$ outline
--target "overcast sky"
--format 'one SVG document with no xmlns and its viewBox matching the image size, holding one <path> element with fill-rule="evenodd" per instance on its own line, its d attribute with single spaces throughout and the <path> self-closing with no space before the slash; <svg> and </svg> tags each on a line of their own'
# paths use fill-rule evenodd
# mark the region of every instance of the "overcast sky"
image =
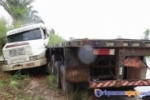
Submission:
<svg viewBox="0 0 150 100">
<path fill-rule="evenodd" d="M 150 0 L 35 0 L 34 4 L 34 8 L 38 11 L 40 16 L 42 17 L 46 24 L 49 29 L 54 28 L 57 33 L 61 36 L 66 39 L 69 39 L 69 37 L 82 38 L 101 38 L 99 39 L 105 38 L 103 39 L 117 38 L 119 34 L 122 38 L 136 38 L 134 39 L 140 38 L 143 33 L 147 28 L 150 29 Z M 6 18 L 10 19 L 7 13 L 5 13 L 1 6 L 0 9 L 0 15 L 8 16 Z"/>
</svg>

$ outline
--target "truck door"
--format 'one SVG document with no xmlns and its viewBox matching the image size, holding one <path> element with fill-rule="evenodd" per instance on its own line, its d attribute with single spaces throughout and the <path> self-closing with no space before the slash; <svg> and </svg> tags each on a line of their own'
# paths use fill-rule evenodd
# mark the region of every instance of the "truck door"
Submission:
<svg viewBox="0 0 150 100">
<path fill-rule="evenodd" d="M 46 28 L 43 29 L 44 37 L 44 42 L 45 46 L 47 46 L 49 42 L 49 34 L 47 32 Z"/>
</svg>

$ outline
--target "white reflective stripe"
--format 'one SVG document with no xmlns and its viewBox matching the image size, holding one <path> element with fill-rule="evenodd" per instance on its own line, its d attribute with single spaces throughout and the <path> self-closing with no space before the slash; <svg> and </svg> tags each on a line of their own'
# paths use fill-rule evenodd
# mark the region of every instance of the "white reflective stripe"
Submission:
<svg viewBox="0 0 150 100">
<path fill-rule="evenodd" d="M 110 49 L 109 52 L 110 55 L 114 55 L 115 53 L 115 49 Z"/>
<path fill-rule="evenodd" d="M 120 67 L 119 70 L 119 75 L 122 75 L 122 67 Z"/>
<path fill-rule="evenodd" d="M 111 82 L 109 81 L 105 83 L 104 87 L 105 87 Z"/>
<path fill-rule="evenodd" d="M 128 84 L 128 82 L 126 81 L 122 84 L 123 86 Z"/>
<path fill-rule="evenodd" d="M 96 83 L 94 83 L 93 82 L 92 87 L 94 87 Z"/>
<path fill-rule="evenodd" d="M 137 85 L 142 81 L 138 80 L 140 81 L 136 82 L 137 83 L 133 85 Z"/>
<path fill-rule="evenodd" d="M 141 81 L 145 84 L 143 85 L 148 85 L 147 81 Z"/>
<path fill-rule="evenodd" d="M 132 85 L 134 83 L 132 82 L 127 85 Z"/>
<path fill-rule="evenodd" d="M 101 83 L 100 83 L 96 86 L 99 87 L 103 84 Z"/>
<path fill-rule="evenodd" d="M 109 85 L 112 86 L 115 84 L 115 81 L 114 81 Z"/>
</svg>

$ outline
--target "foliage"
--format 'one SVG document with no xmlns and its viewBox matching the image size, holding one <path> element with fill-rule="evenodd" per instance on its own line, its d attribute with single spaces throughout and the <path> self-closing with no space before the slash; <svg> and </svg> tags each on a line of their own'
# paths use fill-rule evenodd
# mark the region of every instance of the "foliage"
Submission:
<svg viewBox="0 0 150 100">
<path fill-rule="evenodd" d="M 5 19 L 4 18 L 0 18 L 0 38 L 4 37 L 5 36 L 7 31 L 8 31 L 8 27 L 6 25 L 7 23 Z"/>
<path fill-rule="evenodd" d="M 14 89 L 17 89 L 19 85 L 18 81 L 14 80 L 12 80 L 11 79 L 10 84 L 9 86 Z"/>
<path fill-rule="evenodd" d="M 53 29 L 51 29 L 50 32 L 51 34 L 55 34 L 55 30 Z"/>
<path fill-rule="evenodd" d="M 149 29 L 147 29 L 144 33 L 144 39 L 148 40 L 149 38 Z"/>
<path fill-rule="evenodd" d="M 16 72 L 13 76 L 10 77 L 10 87 L 16 89 L 20 86 L 21 86 L 26 84 L 26 80 L 23 79 L 27 78 L 27 75 L 22 75 L 20 71 Z M 18 81 L 22 81 L 20 80 L 24 81 L 24 84 Z"/>
<path fill-rule="evenodd" d="M 49 75 L 47 78 L 47 82 L 50 87 L 54 89 L 55 87 L 56 80 L 54 75 Z"/>
<path fill-rule="evenodd" d="M 26 76 L 28 75 L 22 75 L 20 71 L 16 72 L 12 77 L 11 75 L 10 80 L 22 80 L 28 77 Z"/>
<path fill-rule="evenodd" d="M 13 19 L 13 24 L 14 24 L 18 21 L 22 21 L 23 23 L 23 24 L 28 23 L 32 23 L 45 22 L 38 16 L 34 14 L 38 12 L 34 10 L 32 10 L 32 6 L 30 4 L 34 2 L 34 0 L 0 0 L 0 5 L 3 6 L 3 7 L 10 15 Z"/>
<path fill-rule="evenodd" d="M 90 96 L 89 98 L 88 91 L 86 89 L 85 90 L 72 92 L 71 94 L 67 96 L 67 100 L 92 100 Z"/>
<path fill-rule="evenodd" d="M 31 23 L 44 23 L 44 22 L 41 17 L 37 15 L 38 13 L 38 11 L 34 10 L 31 9 L 34 7 L 30 6 L 27 11 L 23 19 L 23 23 L 25 24 L 33 22 Z"/>
<path fill-rule="evenodd" d="M 2 18 L 0 18 L 0 50 L 2 50 L 2 49 L 6 42 L 6 36 L 5 38 L 6 34 L 6 33 L 9 29 L 9 27 L 7 25 L 6 19 Z M 0 51 L 0 56 L 2 52 Z"/>
<path fill-rule="evenodd" d="M 50 34 L 50 44 L 52 44 L 61 43 L 65 41 L 62 37 L 54 34 Z"/>
<path fill-rule="evenodd" d="M 49 44 L 52 44 L 61 43 L 65 41 L 66 41 L 66 40 L 62 38 L 62 37 L 57 34 L 56 34 L 54 29 L 53 28 L 50 32 L 50 40 Z"/>
</svg>

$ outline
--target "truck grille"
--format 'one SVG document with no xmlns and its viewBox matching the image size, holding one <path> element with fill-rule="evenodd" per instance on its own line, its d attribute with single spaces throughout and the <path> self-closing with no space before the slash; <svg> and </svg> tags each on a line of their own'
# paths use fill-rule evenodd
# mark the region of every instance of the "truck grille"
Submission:
<svg viewBox="0 0 150 100">
<path fill-rule="evenodd" d="M 25 55 L 25 48 L 19 48 L 10 50 L 9 51 L 10 58 L 11 57 L 22 55 Z"/>
</svg>

